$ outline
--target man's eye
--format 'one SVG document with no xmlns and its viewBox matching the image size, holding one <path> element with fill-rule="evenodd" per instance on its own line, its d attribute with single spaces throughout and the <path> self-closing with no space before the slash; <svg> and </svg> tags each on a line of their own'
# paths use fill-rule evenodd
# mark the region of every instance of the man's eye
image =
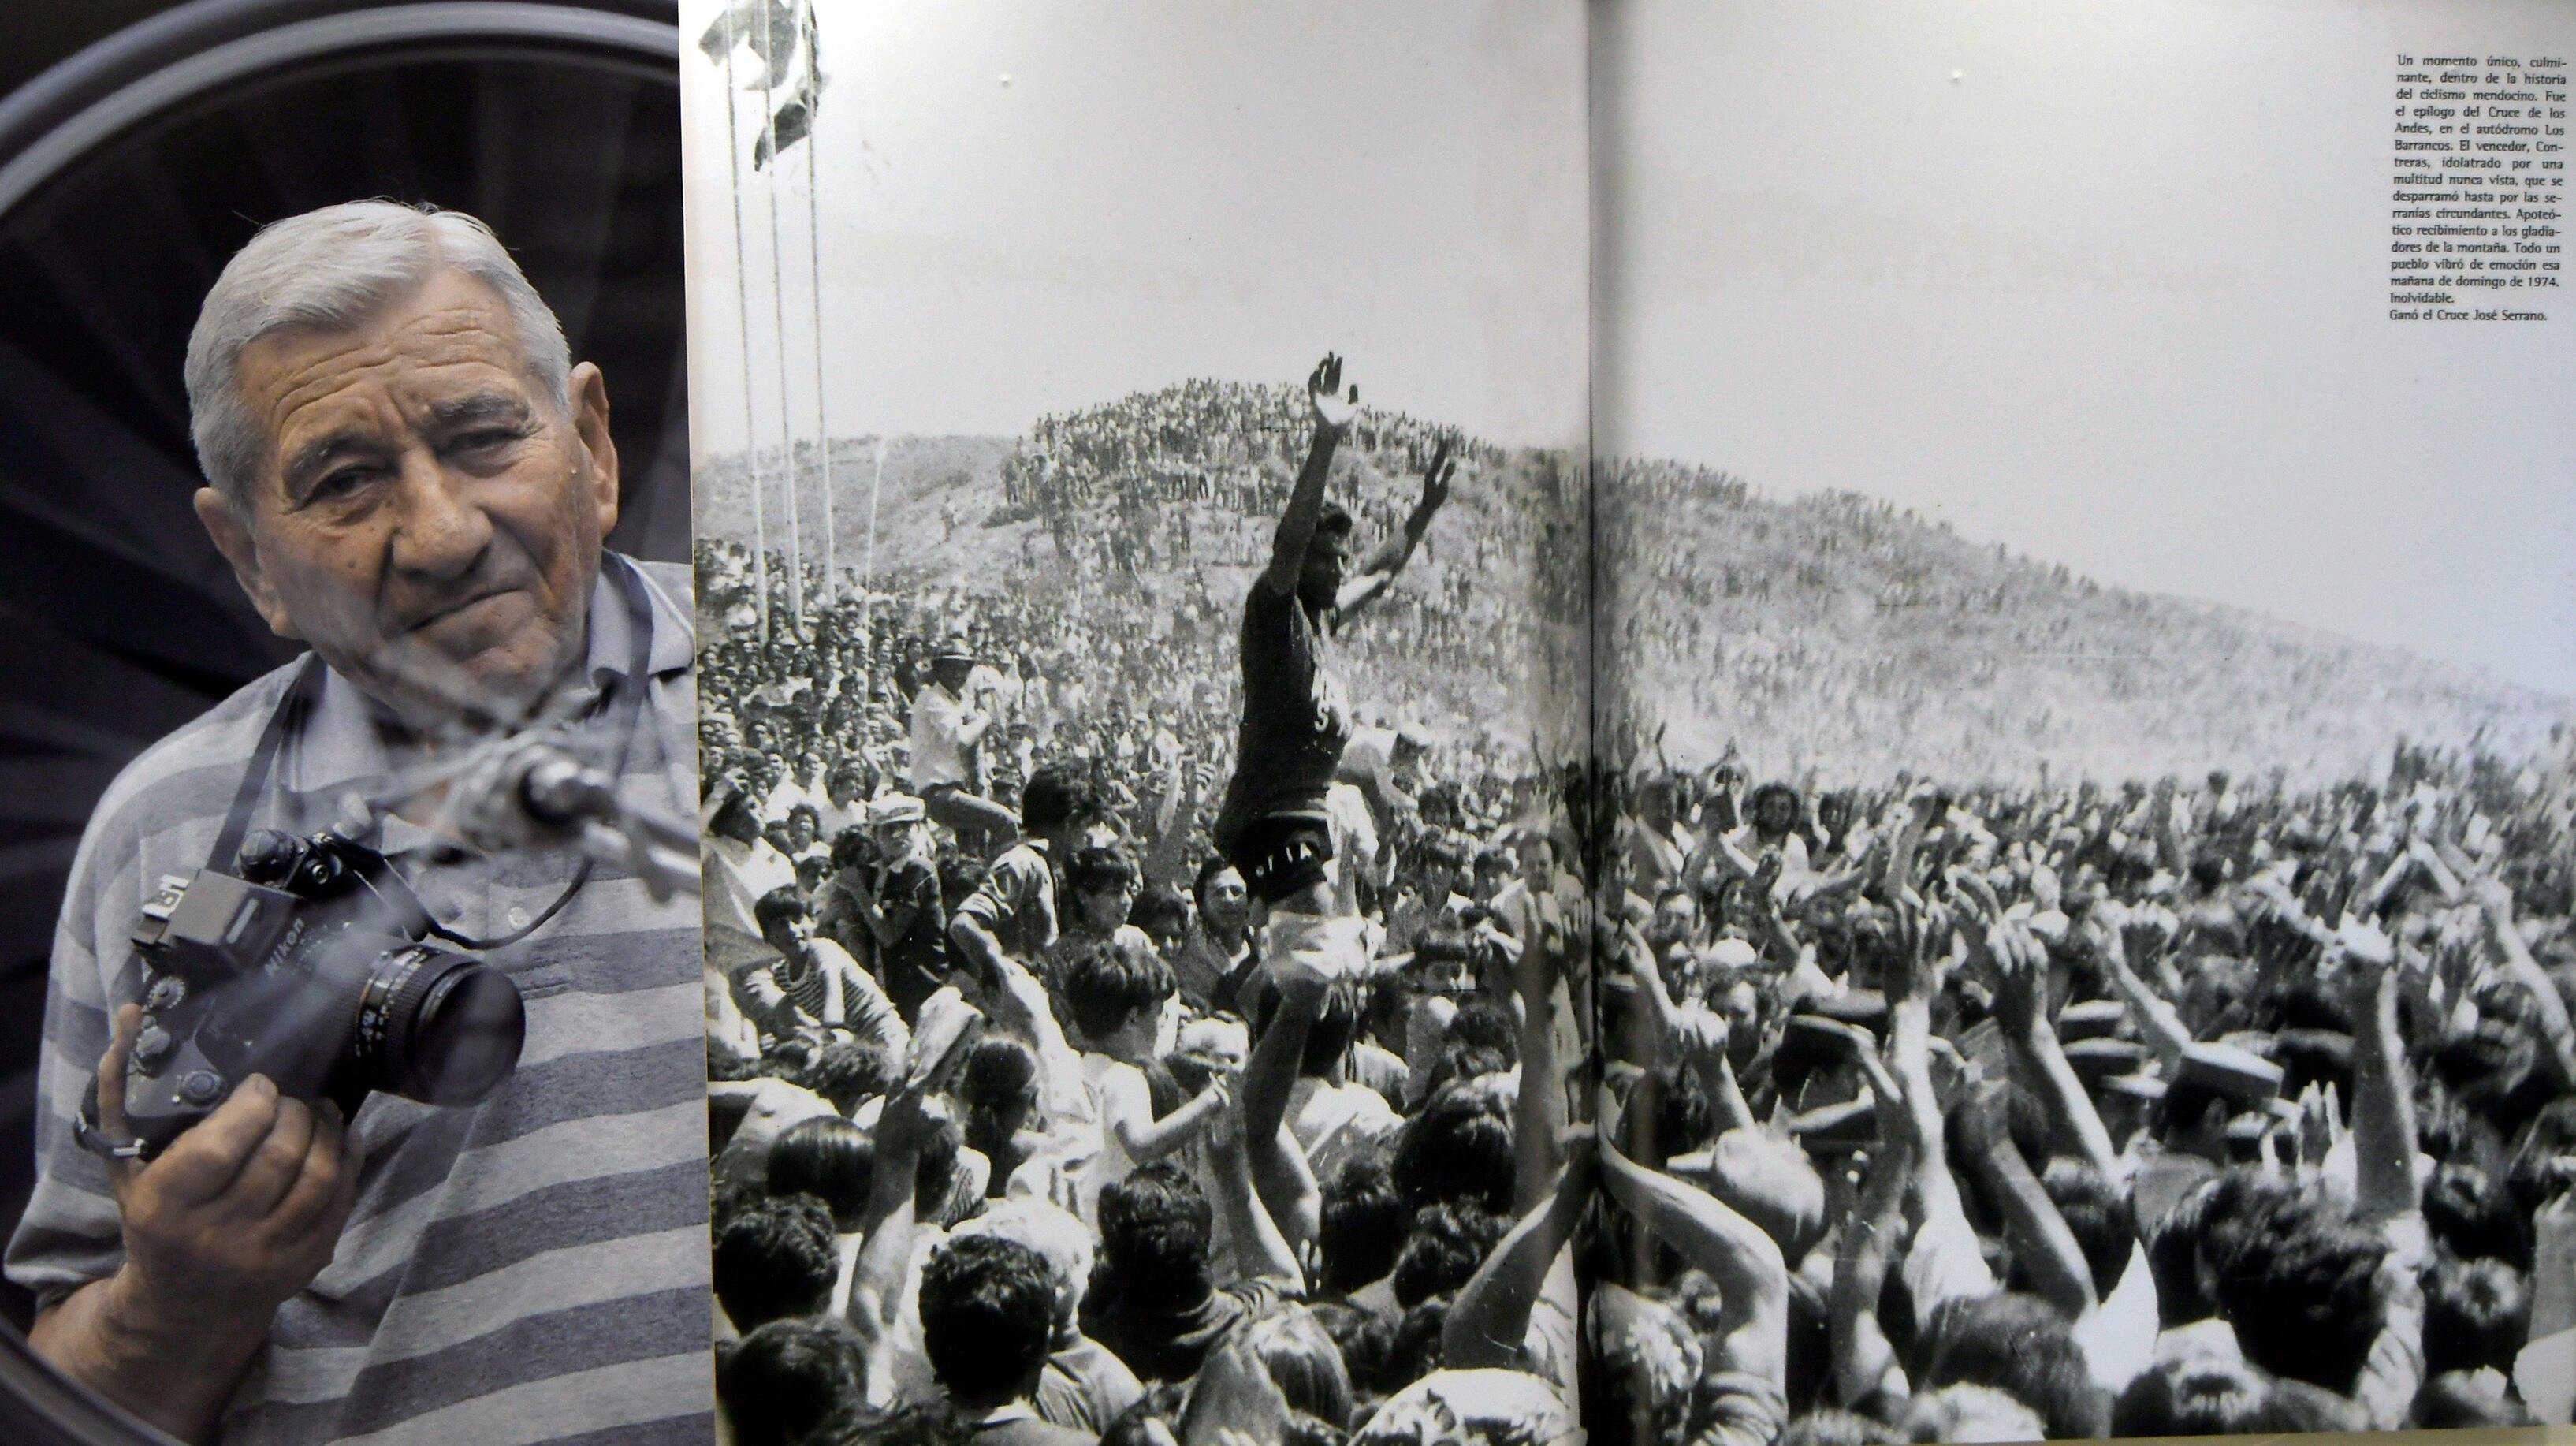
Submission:
<svg viewBox="0 0 2576 1446">
<path fill-rule="evenodd" d="M 522 435 L 517 429 L 485 428 L 462 434 L 451 444 L 454 451 L 469 454 L 488 455 L 503 451 L 521 440 Z"/>
<path fill-rule="evenodd" d="M 346 468 L 328 474 L 315 484 L 311 496 L 317 500 L 347 497 L 361 489 L 373 474 L 365 468 Z"/>
</svg>

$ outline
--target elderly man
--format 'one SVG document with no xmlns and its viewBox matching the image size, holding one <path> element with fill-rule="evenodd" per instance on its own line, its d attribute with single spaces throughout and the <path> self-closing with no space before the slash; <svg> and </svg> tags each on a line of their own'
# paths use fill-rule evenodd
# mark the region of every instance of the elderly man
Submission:
<svg viewBox="0 0 2576 1446">
<path fill-rule="evenodd" d="M 37 1191 L 7 1253 L 8 1274 L 41 1296 L 31 1341 L 54 1365 L 179 1437 L 303 1443 L 372 1436 L 495 1443 L 612 1433 L 619 1441 L 704 1441 L 712 1429 L 699 908 L 687 895 L 658 902 L 632 872 L 558 851 L 462 855 L 427 829 L 435 801 L 374 810 L 497 720 L 544 718 L 638 805 L 685 817 L 695 804 L 693 647 L 686 572 L 605 553 L 620 475 L 601 371 L 571 364 L 560 326 L 486 227 L 469 217 L 373 202 L 328 208 L 272 225 L 232 259 L 205 300 L 186 358 L 205 526 L 271 628 L 311 649 L 148 750 L 107 791 L 79 849 L 52 956 L 39 1106 Z M 515 1072 L 473 1107 L 437 1108 L 375 1093 L 349 1118 L 253 1075 L 156 1155 L 135 1151 L 121 1111 L 144 979 L 127 939 L 158 879 L 203 867 L 226 820 L 302 833 L 336 825 L 389 854 L 438 922 L 509 974 L 526 1000 L 526 1039 Z M 75 1124 L 96 1080 L 95 1125 Z"/>
</svg>

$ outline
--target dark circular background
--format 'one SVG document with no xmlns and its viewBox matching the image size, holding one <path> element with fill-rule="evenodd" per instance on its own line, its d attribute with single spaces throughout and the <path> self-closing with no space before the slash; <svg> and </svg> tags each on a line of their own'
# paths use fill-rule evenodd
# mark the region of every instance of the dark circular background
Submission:
<svg viewBox="0 0 2576 1446">
<path fill-rule="evenodd" d="M 326 17 L 403 12 L 444 32 L 290 59 L 142 114 L 78 152 L 0 214 L 0 904 L 0 1233 L 15 1225 L 31 1182 L 33 1092 L 47 957 L 69 865 L 95 799 L 134 753 L 293 653 L 258 621 L 194 518 L 189 497 L 198 484 L 181 379 L 181 355 L 200 300 L 223 263 L 261 224 L 324 204 L 380 196 L 470 211 L 490 223 L 564 322 L 576 358 L 596 361 L 606 374 L 624 479 L 623 517 L 611 544 L 644 558 L 686 559 L 689 539 L 676 5 L 669 0 L 543 0 L 539 6 L 402 5 L 345 0 L 196 0 L 113 33 L 0 101 L 0 169 L 94 105 L 151 91 L 156 76 L 216 46 Z M 572 35 L 495 34 L 491 14 L 536 9 L 576 19 Z M 52 1390 L 14 1350 L 0 1353 L 0 1390 L 22 1401 Z M 57 1432 L 0 1398 L 0 1437 L 15 1441 L 94 1439 Z M 23 1330 L 33 1302 L 0 1287 L 0 1319 Z M 47 1410 L 78 1414 L 76 1397 L 53 1395 Z"/>
</svg>

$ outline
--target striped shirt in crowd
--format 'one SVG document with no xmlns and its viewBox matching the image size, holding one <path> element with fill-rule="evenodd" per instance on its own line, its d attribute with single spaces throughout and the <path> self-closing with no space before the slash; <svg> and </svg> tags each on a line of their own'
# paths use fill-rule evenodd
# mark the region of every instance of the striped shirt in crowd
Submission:
<svg viewBox="0 0 2576 1446">
<path fill-rule="evenodd" d="M 363 1161 L 356 1204 L 330 1265 L 276 1313 L 264 1349 L 224 1412 L 221 1440 L 233 1443 L 601 1441 L 704 1444 L 714 1435 L 699 902 L 686 894 L 657 903 L 630 870 L 602 863 L 563 911 L 523 942 L 492 953 L 527 998 L 527 1042 L 515 1072 L 478 1106 L 440 1109 L 376 1093 L 350 1121 L 350 1147 Z M 103 796 L 81 843 L 54 946 L 40 1066 L 36 1193 L 7 1251 L 7 1274 L 48 1303 L 119 1268 L 121 1231 L 102 1162 L 76 1144 L 71 1125 L 108 1041 L 113 1005 L 140 997 L 142 972 L 126 940 L 158 879 L 202 867 L 262 730 L 302 662 L 260 678 L 137 758 Z M 694 642 L 686 567 L 642 563 L 651 600 L 648 694 L 638 714 L 608 701 L 633 659 L 630 615 L 606 560 L 591 602 L 584 712 L 571 745 L 604 768 L 615 755 L 622 716 L 637 719 L 621 785 L 627 797 L 682 818 L 696 809 Z M 300 735 L 281 750 L 253 825 L 309 833 L 341 819 L 348 799 L 420 765 L 349 682 L 332 674 Z M 365 840 L 395 856 L 435 918 L 472 938 L 508 934 L 554 901 L 576 866 L 568 852 L 430 863 L 423 829 L 388 818 Z"/>
</svg>

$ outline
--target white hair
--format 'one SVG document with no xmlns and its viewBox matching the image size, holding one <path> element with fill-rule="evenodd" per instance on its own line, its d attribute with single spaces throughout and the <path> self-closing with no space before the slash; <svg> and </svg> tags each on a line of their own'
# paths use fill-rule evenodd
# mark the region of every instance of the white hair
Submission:
<svg viewBox="0 0 2576 1446">
<path fill-rule="evenodd" d="M 263 336 L 292 327 L 339 333 L 357 328 L 406 298 L 443 269 L 484 281 L 502 299 L 512 319 L 529 378 L 560 408 L 569 405 L 570 352 L 560 323 L 486 224 L 465 213 L 372 199 L 326 207 L 270 224 L 232 257 L 205 298 L 187 348 L 184 375 L 198 460 L 210 484 L 236 503 L 243 500 L 272 447 L 239 393 L 236 370 L 242 352 Z"/>
</svg>

